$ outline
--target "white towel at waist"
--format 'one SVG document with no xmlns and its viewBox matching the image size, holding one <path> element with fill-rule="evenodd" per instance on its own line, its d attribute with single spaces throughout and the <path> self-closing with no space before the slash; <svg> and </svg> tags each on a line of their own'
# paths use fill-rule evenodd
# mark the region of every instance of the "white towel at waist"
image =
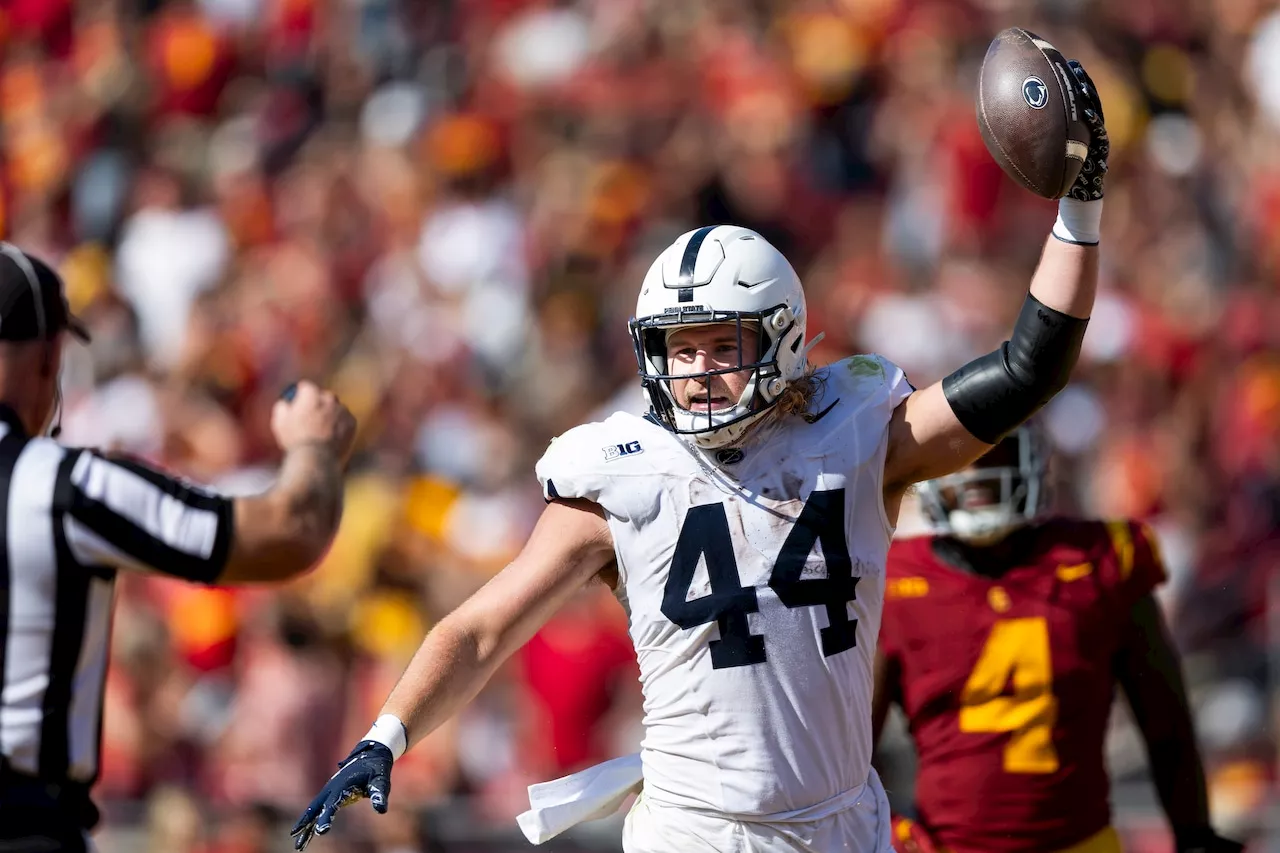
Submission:
<svg viewBox="0 0 1280 853">
<path fill-rule="evenodd" d="M 629 795 L 640 791 L 644 779 L 640 755 L 636 753 L 614 759 L 559 779 L 529 786 L 530 810 L 518 815 L 517 821 L 526 838 L 533 844 L 540 844 L 582 822 L 606 817 L 618 810 Z"/>
<path fill-rule="evenodd" d="M 643 771 L 640 755 L 636 753 L 614 759 L 559 779 L 529 786 L 530 810 L 518 815 L 517 821 L 526 838 L 533 844 L 540 844 L 585 821 L 607 817 L 617 811 L 629 795 L 639 792 L 643 785 Z M 690 809 L 736 821 L 751 823 L 784 823 L 816 821 L 855 806 L 865 795 L 880 802 L 884 797 L 873 768 L 870 778 L 864 784 L 802 809 L 770 814 L 727 814 L 710 810 Z M 662 792 L 650 789 L 645 796 L 662 805 Z M 887 800 L 883 804 L 883 823 L 887 826 Z"/>
</svg>

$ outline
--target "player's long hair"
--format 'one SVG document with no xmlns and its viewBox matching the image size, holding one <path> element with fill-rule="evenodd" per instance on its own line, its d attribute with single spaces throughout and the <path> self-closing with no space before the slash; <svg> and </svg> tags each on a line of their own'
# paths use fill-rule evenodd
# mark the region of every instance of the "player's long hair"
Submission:
<svg viewBox="0 0 1280 853">
<path fill-rule="evenodd" d="M 803 375 L 789 383 L 773 408 L 778 417 L 797 415 L 803 416 L 808 414 L 814 399 L 818 397 L 824 388 L 825 380 L 817 374 L 815 365 L 809 363 Z"/>
<path fill-rule="evenodd" d="M 751 426 L 746 434 L 737 441 L 744 441 L 746 435 L 760 435 L 762 430 L 770 430 L 782 422 L 786 417 L 796 415 L 810 421 L 815 413 L 811 411 L 813 401 L 820 396 L 825 387 L 825 376 L 816 374 L 817 368 L 811 363 L 806 366 L 802 376 L 789 382 L 777 400 L 763 415 L 761 420 Z"/>
</svg>

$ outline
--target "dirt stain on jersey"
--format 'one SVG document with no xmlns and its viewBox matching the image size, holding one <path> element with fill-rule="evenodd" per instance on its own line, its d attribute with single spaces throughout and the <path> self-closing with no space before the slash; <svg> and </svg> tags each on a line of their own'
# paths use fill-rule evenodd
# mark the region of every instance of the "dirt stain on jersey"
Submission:
<svg viewBox="0 0 1280 853">
<path fill-rule="evenodd" d="M 787 469 L 782 471 L 782 492 L 779 499 L 788 500 L 795 500 L 799 498 L 804 484 L 804 477 L 799 473 L 793 470 Z"/>
<path fill-rule="evenodd" d="M 883 379 L 885 375 L 884 365 L 878 358 L 863 355 L 850 357 L 847 361 L 847 369 L 850 375 L 857 377 L 870 376 L 878 376 Z"/>
</svg>

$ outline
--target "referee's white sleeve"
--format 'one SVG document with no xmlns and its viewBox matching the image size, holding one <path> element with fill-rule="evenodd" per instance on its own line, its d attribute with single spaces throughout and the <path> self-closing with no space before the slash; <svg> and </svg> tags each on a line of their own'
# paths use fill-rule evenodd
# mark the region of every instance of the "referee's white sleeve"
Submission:
<svg viewBox="0 0 1280 853">
<path fill-rule="evenodd" d="M 66 540 L 76 560 L 85 565 L 102 565 L 162 573 L 198 582 L 214 583 L 227 563 L 233 528 L 233 501 L 202 489 L 131 460 L 108 458 L 88 450 L 72 451 L 59 469 L 54 499 L 61 513 Z"/>
</svg>

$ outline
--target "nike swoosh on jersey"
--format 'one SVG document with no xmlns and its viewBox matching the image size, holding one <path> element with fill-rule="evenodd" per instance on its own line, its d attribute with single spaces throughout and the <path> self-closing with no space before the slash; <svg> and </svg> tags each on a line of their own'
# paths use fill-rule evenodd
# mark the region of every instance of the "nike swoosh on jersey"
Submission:
<svg viewBox="0 0 1280 853">
<path fill-rule="evenodd" d="M 812 424 L 816 423 L 824 417 L 840 402 L 840 397 L 816 415 L 806 419 L 808 424 Z"/>
<path fill-rule="evenodd" d="M 1059 580 L 1066 582 L 1078 580 L 1087 576 L 1092 572 L 1093 568 L 1091 563 L 1086 562 L 1080 564 L 1068 566 L 1062 565 L 1058 566 L 1056 573 Z"/>
</svg>

